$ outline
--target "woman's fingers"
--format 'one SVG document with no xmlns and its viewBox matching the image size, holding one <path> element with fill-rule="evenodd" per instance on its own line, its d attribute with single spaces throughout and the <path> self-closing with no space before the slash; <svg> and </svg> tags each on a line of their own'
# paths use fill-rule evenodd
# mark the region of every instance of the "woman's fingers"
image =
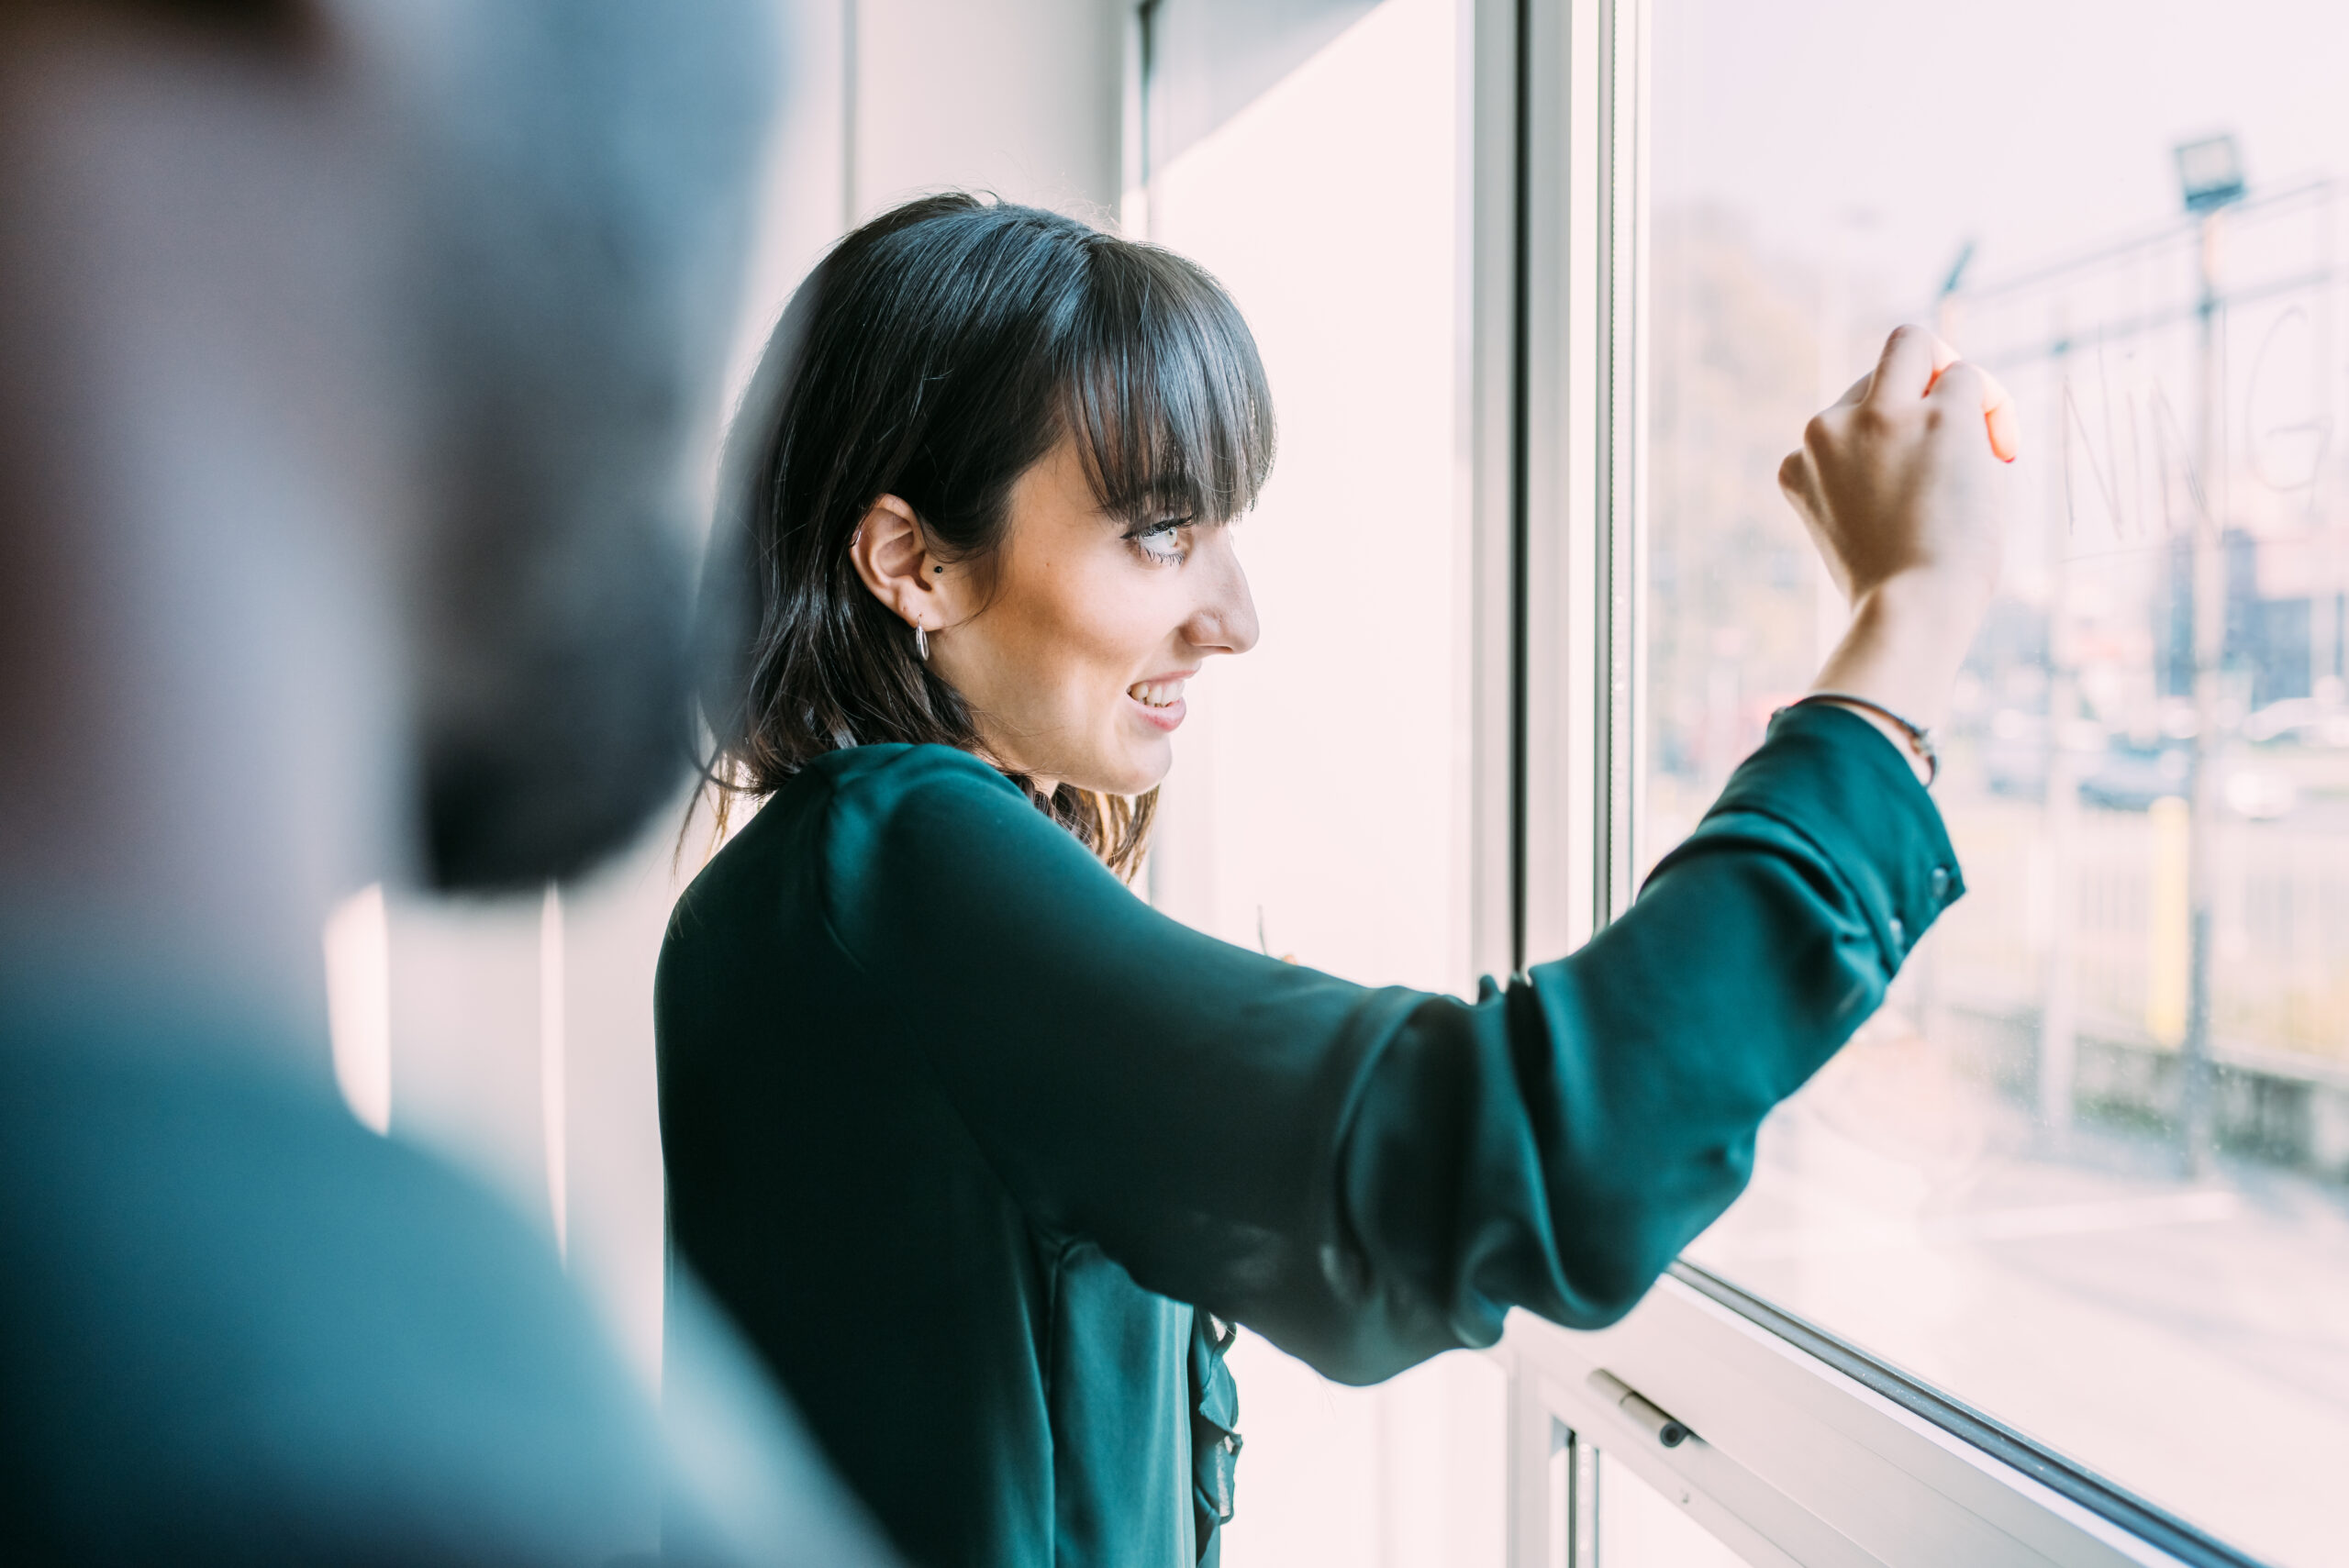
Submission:
<svg viewBox="0 0 2349 1568">
<path fill-rule="evenodd" d="M 1958 360 L 1954 349 L 1921 326 L 1905 325 L 1896 328 L 1890 336 L 1863 399 L 1894 406 L 1927 395 L 1942 371 Z"/>
<path fill-rule="evenodd" d="M 1798 450 L 1787 453 L 1782 462 L 1777 476 L 1782 491 L 1799 509 L 1807 509 L 1811 493 L 1807 460 L 1804 452 Z"/>
<path fill-rule="evenodd" d="M 2020 429 L 2019 417 L 2010 395 L 1998 378 L 1987 372 L 1980 372 L 1986 388 L 1985 415 L 1993 452 L 2003 462 L 2014 462 L 2020 451 Z"/>
<path fill-rule="evenodd" d="M 2003 462 L 2013 462 L 2019 451 L 2019 422 L 2010 395 L 1997 378 L 1976 365 L 1958 360 L 1938 373 L 1929 396 L 1979 409 L 1985 420 L 1992 453 Z"/>
<path fill-rule="evenodd" d="M 1904 324 L 1889 336 L 1877 368 L 1849 389 L 1836 406 L 1844 406 L 1873 401 L 1889 406 L 1909 398 L 1943 395 L 1978 401 L 1993 453 L 2002 462 L 2013 462 L 2020 451 L 2020 422 L 2010 395 L 1994 375 L 1962 360 L 1951 345 L 1922 327 Z M 1943 391 L 1953 372 L 1962 372 L 1962 390 Z"/>
</svg>

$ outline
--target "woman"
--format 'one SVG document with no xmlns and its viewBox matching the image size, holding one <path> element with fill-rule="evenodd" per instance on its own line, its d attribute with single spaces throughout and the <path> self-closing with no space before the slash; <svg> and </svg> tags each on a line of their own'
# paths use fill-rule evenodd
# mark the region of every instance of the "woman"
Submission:
<svg viewBox="0 0 2349 1568">
<path fill-rule="evenodd" d="M 1273 414 L 1252 340 L 1230 301 L 1196 267 L 1054 215 L 948 195 L 906 206 L 844 239 L 795 301 L 735 430 L 729 527 L 715 553 L 706 607 L 736 631 L 707 702 L 727 787 L 766 802 L 677 905 L 658 987 L 662 1122 L 675 1243 L 770 1359 L 828 1450 L 911 1559 L 922 1564 L 1184 1563 L 1208 1557 L 1230 1504 L 1235 1399 L 1221 1351 L 1240 1322 L 1344 1382 L 1374 1382 L 1446 1349 L 1493 1342 L 1512 1304 L 1581 1328 L 1620 1317 L 1745 1182 L 1756 1125 L 1874 1009 L 1908 947 L 1960 888 L 1901 715 L 1930 717 L 1948 687 L 1996 575 L 1986 381 L 1913 331 L 1809 435 L 1782 475 L 1856 606 L 1854 631 L 1820 678 L 1846 699 L 1791 708 L 1626 916 L 1581 952 L 1464 1001 L 1356 985 L 1224 944 L 1158 916 L 1129 891 L 1190 673 L 1255 641 L 1256 617 L 1230 538 L 1272 461 Z"/>
</svg>

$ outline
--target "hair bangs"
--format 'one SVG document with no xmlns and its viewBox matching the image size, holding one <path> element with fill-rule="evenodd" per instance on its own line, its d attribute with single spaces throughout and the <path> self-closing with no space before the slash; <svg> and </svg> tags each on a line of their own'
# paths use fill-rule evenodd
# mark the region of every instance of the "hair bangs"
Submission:
<svg viewBox="0 0 2349 1568">
<path fill-rule="evenodd" d="M 1237 307 L 1214 279 L 1188 261 L 1154 247 L 1122 242 L 1094 249 L 1090 282 L 1069 340 L 1065 416 L 1098 500 L 1115 516 L 1177 515 L 1206 522 L 1226 522 L 1252 507 L 1273 462 L 1276 433 L 1269 389 L 1253 339 Z"/>
</svg>

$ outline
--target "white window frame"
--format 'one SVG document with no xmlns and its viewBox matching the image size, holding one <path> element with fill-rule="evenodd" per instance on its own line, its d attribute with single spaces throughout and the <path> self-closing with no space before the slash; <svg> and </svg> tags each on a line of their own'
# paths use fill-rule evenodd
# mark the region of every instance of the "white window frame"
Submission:
<svg viewBox="0 0 2349 1568">
<path fill-rule="evenodd" d="M 1509 1568 L 1592 1568 L 1586 1560 L 1554 1555 L 1551 1458 L 1557 1430 L 1569 1429 L 1639 1476 L 1747 1561 L 1774 1568 L 1979 1568 L 2050 1564 L 2078 1568 L 2247 1562 L 2177 1521 L 2038 1451 L 2010 1432 L 1733 1291 L 1694 1270 L 1675 1270 L 1625 1321 L 1599 1333 L 1574 1333 L 1518 1312 L 1495 1354 L 1509 1375 Z M 1692 1434 L 1667 1448 L 1658 1418 L 1664 1412 Z"/>
</svg>

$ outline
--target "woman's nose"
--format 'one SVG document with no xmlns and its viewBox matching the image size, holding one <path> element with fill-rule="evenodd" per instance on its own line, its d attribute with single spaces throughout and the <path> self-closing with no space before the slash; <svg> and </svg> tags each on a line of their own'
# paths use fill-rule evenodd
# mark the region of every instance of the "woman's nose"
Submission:
<svg viewBox="0 0 2349 1568">
<path fill-rule="evenodd" d="M 1260 628 L 1246 574 L 1230 543 L 1228 528 L 1218 528 L 1199 565 L 1208 569 L 1202 575 L 1203 597 L 1186 629 L 1189 640 L 1208 653 L 1243 654 L 1256 644 Z"/>
</svg>

